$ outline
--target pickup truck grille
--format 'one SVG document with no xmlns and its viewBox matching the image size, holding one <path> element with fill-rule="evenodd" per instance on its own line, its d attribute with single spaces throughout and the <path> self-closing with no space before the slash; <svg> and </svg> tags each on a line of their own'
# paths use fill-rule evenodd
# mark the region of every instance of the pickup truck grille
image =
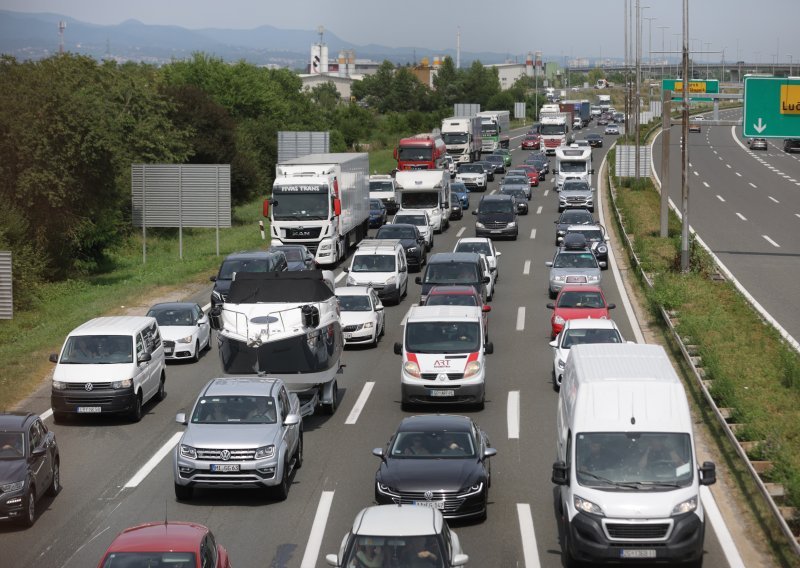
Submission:
<svg viewBox="0 0 800 568">
<path fill-rule="evenodd" d="M 229 449 L 231 450 L 197 448 L 197 460 L 208 461 L 251 461 L 255 459 L 255 449 Z M 228 460 L 223 460 L 222 455 L 223 451 L 229 452 L 229 456 Z"/>
</svg>

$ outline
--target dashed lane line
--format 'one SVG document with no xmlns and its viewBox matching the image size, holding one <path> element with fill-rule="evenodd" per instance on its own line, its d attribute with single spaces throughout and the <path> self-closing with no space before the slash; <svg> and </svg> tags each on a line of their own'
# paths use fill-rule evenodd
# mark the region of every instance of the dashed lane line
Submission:
<svg viewBox="0 0 800 568">
<path fill-rule="evenodd" d="M 754 183 L 750 182 L 749 183 L 749 184 L 752 188 L 757 189 L 757 187 Z"/>
<path fill-rule="evenodd" d="M 523 306 L 518 307 L 516 323 L 516 331 L 523 331 L 525 326 L 525 316 L 526 308 Z"/>
<path fill-rule="evenodd" d="M 345 272 L 341 272 L 335 277 L 334 281 L 338 284 L 346 275 L 346 273 Z"/>
<path fill-rule="evenodd" d="M 762 235 L 763 238 L 769 243 L 773 246 L 777 248 L 780 248 L 780 245 L 768 236 L 766 235 Z"/>
<path fill-rule="evenodd" d="M 523 271 L 523 275 L 529 275 L 530 273 L 531 262 L 530 260 L 526 260 L 524 264 Z"/>
<path fill-rule="evenodd" d="M 319 553 L 332 503 L 335 491 L 323 491 L 321 495 L 320 499 L 301 563 L 300 568 L 314 568 L 317 564 L 317 560 Z"/>
<path fill-rule="evenodd" d="M 507 417 L 508 439 L 519 439 L 520 429 L 520 391 L 511 391 L 508 393 L 507 404 Z"/>
<path fill-rule="evenodd" d="M 775 203 L 780 203 L 777 199 L 772 196 L 769 196 L 767 197 Z"/>
<path fill-rule="evenodd" d="M 537 228 L 533 228 L 531 231 L 530 235 L 530 239 L 535 239 L 536 235 Z"/>
<path fill-rule="evenodd" d="M 543 206 L 539 206 L 537 209 L 536 214 L 541 214 L 542 210 L 543 210 Z"/>
<path fill-rule="evenodd" d="M 746 221 L 747 221 L 747 218 L 740 213 L 738 212 L 736 212 L 736 214 L 741 220 Z"/>
<path fill-rule="evenodd" d="M 456 238 L 460 238 L 463 235 L 466 230 L 466 227 L 461 227 L 456 235 L 458 237 Z"/>
<path fill-rule="evenodd" d="M 517 503 L 517 511 L 520 528 L 520 533 L 522 541 L 523 556 L 525 568 L 540 568 L 541 564 L 538 554 L 538 547 L 535 534 L 530 504 L 526 503 Z"/>
<path fill-rule="evenodd" d="M 137 472 L 124 486 L 126 488 L 136 488 L 147 476 L 171 451 L 178 443 L 183 434 L 183 430 L 175 433 Z"/>
<path fill-rule="evenodd" d="M 710 188 L 710 185 L 706 182 L 704 181 L 702 182 L 703 184 L 706 188 Z"/>
<path fill-rule="evenodd" d="M 364 384 L 361 392 L 345 422 L 348 426 L 356 423 L 374 387 L 375 382 L 369 381 Z"/>
<path fill-rule="evenodd" d="M 725 200 L 721 195 L 717 194 L 716 196 L 721 202 L 725 202 Z"/>
</svg>

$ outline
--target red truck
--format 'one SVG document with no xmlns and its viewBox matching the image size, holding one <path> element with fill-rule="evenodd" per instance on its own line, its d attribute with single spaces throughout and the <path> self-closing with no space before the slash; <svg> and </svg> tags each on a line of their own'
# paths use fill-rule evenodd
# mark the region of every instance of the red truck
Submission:
<svg viewBox="0 0 800 568">
<path fill-rule="evenodd" d="M 446 153 L 446 147 L 444 141 L 438 133 L 432 133 L 418 134 L 411 137 L 401 139 L 394 151 L 394 157 L 397 161 L 397 170 L 444 169 L 444 157 Z"/>
</svg>

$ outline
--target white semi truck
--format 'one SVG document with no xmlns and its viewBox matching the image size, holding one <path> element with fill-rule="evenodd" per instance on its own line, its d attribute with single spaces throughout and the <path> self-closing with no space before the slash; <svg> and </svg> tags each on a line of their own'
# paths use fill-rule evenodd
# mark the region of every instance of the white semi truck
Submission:
<svg viewBox="0 0 800 568">
<path fill-rule="evenodd" d="M 482 145 L 481 150 L 485 153 L 491 153 L 500 148 L 508 148 L 509 142 L 510 115 L 509 111 L 499 110 L 493 111 L 482 111 L 477 114 L 481 117 L 482 125 Z"/>
<path fill-rule="evenodd" d="M 264 216 L 269 218 L 271 223 L 271 243 L 275 245 L 288 244 L 304 244 L 314 255 L 318 265 L 333 265 L 346 256 L 347 251 L 367 235 L 369 219 L 369 161 L 367 153 L 328 153 L 307 155 L 278 164 L 271 198 L 264 201 Z"/>
<path fill-rule="evenodd" d="M 441 134 L 446 146 L 447 152 L 453 159 L 455 163 L 466 163 L 479 160 L 482 146 L 482 120 L 478 115 L 469 117 L 452 117 L 442 120 Z"/>
<path fill-rule="evenodd" d="M 568 121 L 569 117 L 568 113 L 560 112 L 542 112 L 540 115 L 540 128 L 541 142 L 547 155 L 554 155 L 556 148 L 572 143 L 572 138 L 571 121 Z"/>
<path fill-rule="evenodd" d="M 433 224 L 433 230 L 440 234 L 449 224 L 450 200 L 450 179 L 449 172 L 442 170 L 412 170 L 397 172 L 395 179 L 397 186 L 397 191 L 400 204 L 400 210 L 407 209 L 425 209 L 428 213 Z"/>
</svg>

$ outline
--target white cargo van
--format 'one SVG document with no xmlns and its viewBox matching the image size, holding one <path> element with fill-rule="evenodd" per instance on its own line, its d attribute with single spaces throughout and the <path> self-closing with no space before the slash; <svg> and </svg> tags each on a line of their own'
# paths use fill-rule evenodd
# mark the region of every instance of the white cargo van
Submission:
<svg viewBox="0 0 800 568">
<path fill-rule="evenodd" d="M 155 318 L 134 316 L 97 317 L 74 329 L 68 336 L 59 354 L 52 353 L 49 360 L 57 364 L 52 378 L 51 402 L 55 422 L 62 422 L 68 415 L 87 414 L 126 414 L 134 423 L 142 418 L 142 405 L 154 397 L 159 401 L 165 397 L 165 358 L 162 338 Z"/>
<path fill-rule="evenodd" d="M 486 334 L 481 308 L 472 306 L 414 306 L 409 312 L 404 328 L 403 343 L 394 343 L 394 352 L 403 356 L 401 372 L 401 402 L 404 409 L 416 404 L 472 404 L 480 409 L 484 408 L 486 367 L 485 354 L 493 353 L 493 343 L 485 341 Z"/>
<path fill-rule="evenodd" d="M 350 267 L 343 270 L 348 274 L 346 282 L 347 286 L 371 286 L 378 294 L 381 300 L 388 300 L 398 304 L 408 291 L 408 268 L 405 250 L 399 240 L 387 239 L 366 239 L 360 243 L 353 255 Z"/>
<path fill-rule="evenodd" d="M 553 466 L 552 481 L 560 487 L 556 514 L 563 523 L 561 529 L 565 565 L 570 566 L 575 562 L 654 562 L 700 566 L 702 562 L 704 534 L 704 513 L 698 487 L 716 482 L 714 463 L 708 461 L 698 466 L 693 441 L 692 419 L 683 386 L 662 346 L 625 344 L 574 345 L 567 362 L 558 401 L 557 420 L 557 460 Z"/>
</svg>

